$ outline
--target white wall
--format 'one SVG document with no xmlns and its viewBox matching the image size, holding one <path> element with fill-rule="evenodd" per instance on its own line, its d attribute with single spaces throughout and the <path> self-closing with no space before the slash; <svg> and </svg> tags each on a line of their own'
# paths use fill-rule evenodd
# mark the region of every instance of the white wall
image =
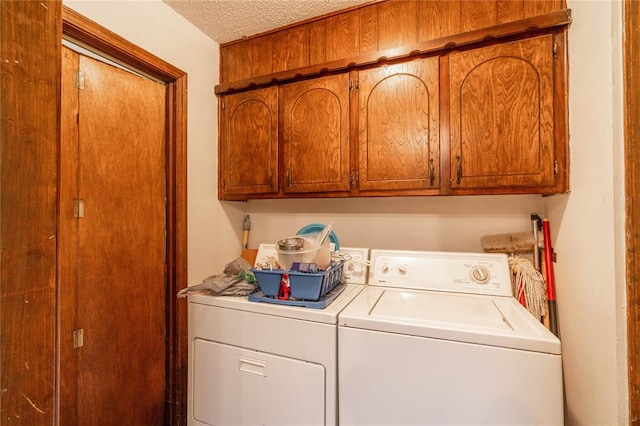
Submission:
<svg viewBox="0 0 640 426">
<path fill-rule="evenodd" d="M 243 217 L 240 205 L 223 207 L 217 200 L 217 99 L 213 92 L 214 85 L 218 83 L 219 65 L 219 46 L 160 0 L 129 1 L 111 0 L 93 0 L 65 1 L 64 4 L 142 48 L 188 73 L 188 148 L 187 152 L 188 172 L 188 271 L 190 284 L 198 283 L 207 276 L 220 272 L 225 263 L 239 253 L 239 239 L 241 231 L 233 225 Z"/>
<path fill-rule="evenodd" d="M 246 211 L 250 214 L 252 225 L 250 236 L 250 246 L 256 246 L 262 242 L 274 243 L 281 238 L 293 235 L 307 223 L 333 223 L 333 228 L 339 238 L 341 246 L 398 249 L 427 250 L 482 251 L 480 240 L 481 235 L 531 230 L 530 213 L 542 213 L 542 198 L 538 196 L 486 196 L 482 197 L 428 197 L 339 199 L 285 200 L 255 200 L 247 202 Z"/>
<path fill-rule="evenodd" d="M 251 214 L 250 247 L 256 247 L 261 242 L 273 242 L 290 235 L 306 224 L 332 222 L 342 246 L 434 250 L 479 251 L 481 235 L 530 230 L 529 214 L 534 212 L 550 217 L 554 244 L 558 257 L 556 276 L 561 336 L 563 345 L 568 424 L 627 424 L 626 361 L 624 275 L 624 205 L 620 76 L 620 7 L 619 2 L 575 0 L 568 1 L 574 17 L 569 33 L 570 82 L 571 194 L 544 198 L 536 196 L 433 197 L 307 200 L 260 200 L 245 202 L 217 202 L 217 102 L 212 90 L 218 82 L 218 46 L 160 1 L 84 1 L 64 1 L 70 7 L 188 73 L 188 182 L 189 282 L 194 285 L 207 276 L 221 271 L 223 265 L 239 254 L 244 212 Z"/>
<path fill-rule="evenodd" d="M 555 272 L 561 337 L 563 349 L 568 424 L 583 425 L 611 425 L 628 423 L 626 352 L 624 257 L 624 170 L 621 103 L 621 16 L 619 1 L 568 1 L 568 7 L 573 10 L 573 22 L 569 31 L 570 80 L 569 95 L 571 147 L 571 195 L 564 197 L 553 197 L 545 201 L 552 225 L 554 244 L 558 257 Z"/>
</svg>

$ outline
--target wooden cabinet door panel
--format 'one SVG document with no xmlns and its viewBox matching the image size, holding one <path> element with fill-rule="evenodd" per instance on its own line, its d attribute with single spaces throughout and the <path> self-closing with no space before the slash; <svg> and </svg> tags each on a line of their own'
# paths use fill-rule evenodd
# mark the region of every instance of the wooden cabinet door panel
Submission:
<svg viewBox="0 0 640 426">
<path fill-rule="evenodd" d="M 237 81 L 247 79 L 253 77 L 252 68 L 252 56 L 251 43 L 246 42 L 242 43 L 238 43 L 221 48 L 221 54 L 224 65 L 222 80 L 226 82 L 233 81 Z"/>
<path fill-rule="evenodd" d="M 277 192 L 278 171 L 277 162 L 278 123 L 277 113 L 278 109 L 278 97 L 277 86 L 226 96 L 223 100 L 223 112 L 224 118 L 222 122 L 220 164 L 223 195 L 260 194 Z"/>
<path fill-rule="evenodd" d="M 359 73 L 359 190 L 400 190 L 435 189 L 439 187 L 440 178 L 439 155 L 439 104 L 438 59 L 434 57 L 366 70 Z"/>
<path fill-rule="evenodd" d="M 444 37 L 456 34 L 460 32 L 460 2 L 448 0 L 433 0 L 429 1 L 417 1 L 416 11 L 418 18 L 418 42 Z"/>
<path fill-rule="evenodd" d="M 272 73 L 273 36 L 274 35 L 267 35 L 251 40 L 252 60 L 252 77 L 269 74 Z"/>
<path fill-rule="evenodd" d="M 349 12 L 333 16 L 326 19 L 326 62 L 357 56 L 360 50 L 360 9 Z"/>
<path fill-rule="evenodd" d="M 272 72 L 276 73 L 302 67 L 309 66 L 309 25 L 307 24 L 279 31 L 279 32 L 272 34 L 273 40 L 272 49 Z"/>
<path fill-rule="evenodd" d="M 334 191 L 346 191 L 350 190 L 349 177 L 350 154 L 349 141 L 349 78 L 348 73 L 286 85 L 283 89 L 283 130 L 285 179 L 284 192 L 291 193 Z"/>
<path fill-rule="evenodd" d="M 381 3 L 375 5 L 378 9 L 378 50 L 384 50 L 417 43 L 417 21 L 416 12 L 417 2 L 401 0 Z"/>
<path fill-rule="evenodd" d="M 461 12 L 461 32 L 471 31 L 474 30 L 495 25 L 497 18 L 497 2 L 493 0 L 460 0 Z"/>
<path fill-rule="evenodd" d="M 450 148 L 451 188 L 490 188 L 552 185 L 554 181 L 553 118 L 553 47 L 552 34 L 536 38 L 452 54 L 449 60 L 450 84 Z"/>
</svg>

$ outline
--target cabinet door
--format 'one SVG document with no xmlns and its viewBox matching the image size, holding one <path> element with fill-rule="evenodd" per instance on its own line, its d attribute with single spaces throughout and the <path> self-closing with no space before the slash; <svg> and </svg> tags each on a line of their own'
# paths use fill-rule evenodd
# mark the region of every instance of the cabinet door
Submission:
<svg viewBox="0 0 640 426">
<path fill-rule="evenodd" d="M 554 185 L 553 74 L 553 39 L 551 34 L 530 39 L 451 54 L 449 60 L 450 86 L 450 151 L 451 189 L 479 189 L 485 188 L 521 188 L 522 192 L 536 192 L 535 187 Z"/>
<path fill-rule="evenodd" d="M 437 189 L 440 183 L 439 150 L 439 104 L 438 59 L 433 57 L 361 71 L 359 77 L 359 187 L 360 191 L 375 190 L 414 190 Z"/>
<path fill-rule="evenodd" d="M 239 195 L 276 193 L 278 178 L 277 174 L 278 112 L 278 96 L 277 87 L 269 87 L 223 97 L 221 131 L 220 171 L 222 198 L 235 198 L 228 196 Z"/>
<path fill-rule="evenodd" d="M 331 76 L 285 85 L 283 89 L 283 111 L 284 171 L 285 175 L 284 192 L 289 193 L 347 191 L 351 188 L 349 183 L 350 163 L 349 134 L 349 74 Z"/>
</svg>

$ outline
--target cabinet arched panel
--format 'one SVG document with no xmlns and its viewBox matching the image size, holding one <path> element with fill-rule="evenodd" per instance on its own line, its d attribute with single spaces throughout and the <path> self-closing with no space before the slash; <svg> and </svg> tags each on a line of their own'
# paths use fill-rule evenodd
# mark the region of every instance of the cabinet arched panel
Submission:
<svg viewBox="0 0 640 426">
<path fill-rule="evenodd" d="M 223 143 L 221 149 L 221 159 L 224 163 L 223 174 L 223 191 L 224 195 L 237 194 L 257 194 L 277 192 L 277 147 L 278 135 L 277 108 L 277 88 L 273 87 L 224 97 L 224 112 L 226 116 L 223 129 Z"/>
<path fill-rule="evenodd" d="M 450 74 L 451 148 L 450 163 L 452 188 L 479 188 L 533 186 L 550 186 L 554 184 L 553 84 L 553 44 L 551 35 L 521 41 L 452 54 L 449 63 Z"/>
<path fill-rule="evenodd" d="M 435 189 L 439 187 L 439 147 L 438 62 L 437 58 L 428 58 L 410 62 L 361 71 L 359 79 L 360 125 L 359 138 L 359 187 L 361 191 L 374 190 L 412 190 Z"/>
<path fill-rule="evenodd" d="M 286 85 L 283 90 L 284 129 L 283 127 L 285 177 L 284 192 L 289 193 L 346 191 L 350 190 L 349 179 L 350 152 L 349 147 L 349 80 L 348 73 L 324 78 Z"/>
</svg>

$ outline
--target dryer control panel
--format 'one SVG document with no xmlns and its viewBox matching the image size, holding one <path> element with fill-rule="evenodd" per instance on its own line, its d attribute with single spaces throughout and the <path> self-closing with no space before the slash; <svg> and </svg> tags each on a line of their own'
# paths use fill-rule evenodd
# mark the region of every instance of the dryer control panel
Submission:
<svg viewBox="0 0 640 426">
<path fill-rule="evenodd" d="M 394 250 L 382 250 L 372 249 L 370 257 L 369 285 L 441 291 L 445 291 L 503 296 L 512 296 L 511 279 L 507 255 L 498 253 L 435 252 L 408 251 Z"/>
</svg>

